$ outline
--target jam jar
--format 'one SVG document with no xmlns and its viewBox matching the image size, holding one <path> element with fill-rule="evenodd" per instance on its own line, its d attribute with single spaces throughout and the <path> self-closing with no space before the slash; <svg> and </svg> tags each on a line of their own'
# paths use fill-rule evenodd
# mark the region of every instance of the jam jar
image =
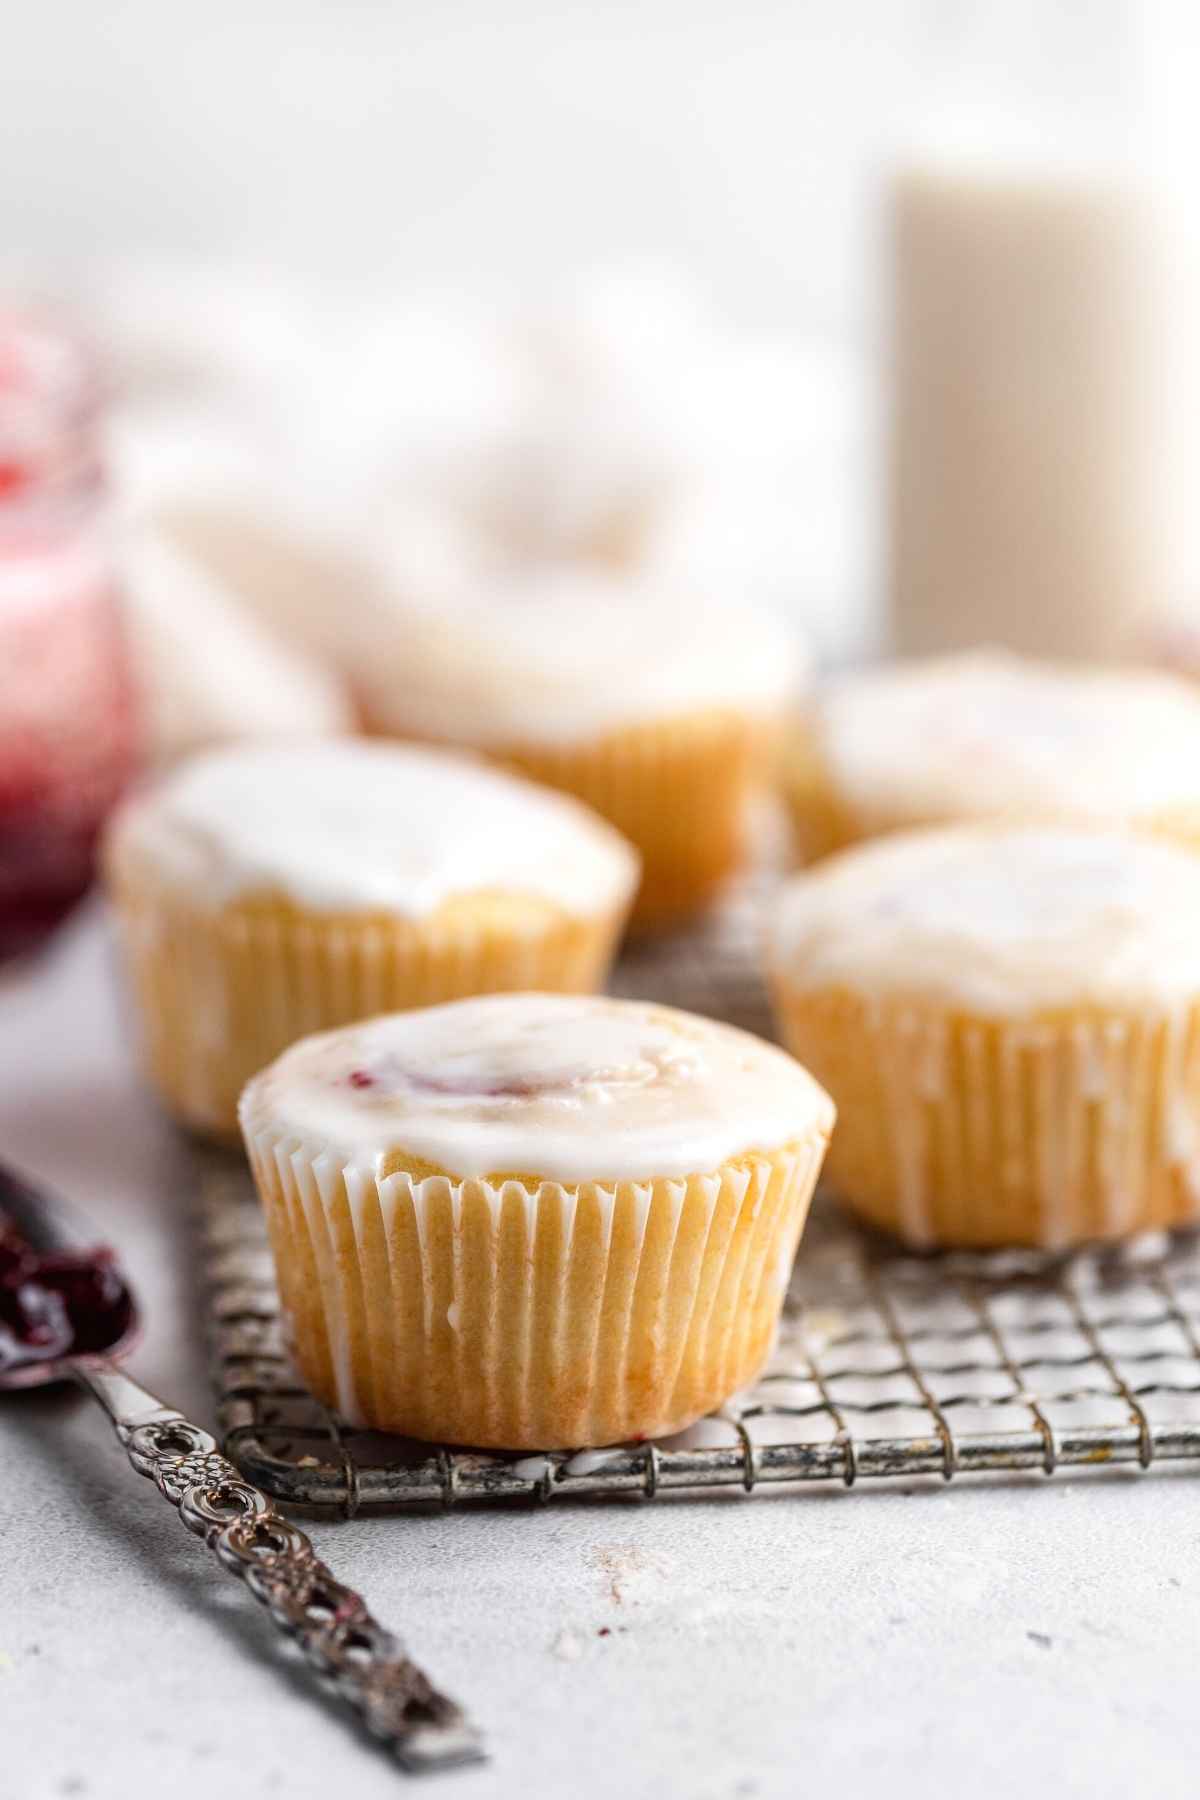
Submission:
<svg viewBox="0 0 1200 1800">
<path fill-rule="evenodd" d="M 86 350 L 56 325 L 0 311 L 0 958 L 31 948 L 50 932 L 91 884 L 97 838 L 105 817 L 132 773 L 136 750 L 136 722 L 107 526 L 107 500 L 98 445 L 99 390 Z"/>
</svg>

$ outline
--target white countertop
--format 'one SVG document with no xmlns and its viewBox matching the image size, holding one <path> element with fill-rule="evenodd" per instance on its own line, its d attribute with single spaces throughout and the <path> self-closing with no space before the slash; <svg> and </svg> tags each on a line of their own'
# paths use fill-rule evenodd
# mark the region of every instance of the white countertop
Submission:
<svg viewBox="0 0 1200 1800">
<path fill-rule="evenodd" d="M 919 1795 L 969 1786 L 972 1800 L 1017 1794 L 1194 1796 L 1200 1746 L 1196 1661 L 1200 1552 L 1197 1475 L 1183 1470 L 1018 1481 L 737 1495 L 323 1523 L 309 1527 L 321 1553 L 488 1731 L 491 1766 L 433 1779 L 440 1800 L 557 1799 L 769 1800 L 798 1793 Z M 278 1658 L 269 1622 L 123 1459 L 99 1410 L 65 1391 L 4 1400 L 0 1416 L 0 1791 L 6 1800 L 119 1800 L 159 1790 L 177 1800 L 394 1795 L 406 1780 L 332 1702 L 312 1702 L 308 1673 Z M 108 944 L 96 918 L 82 917 L 38 963 L 0 972 L 0 1146 L 3 1154 L 84 1201 L 127 1255 L 150 1325 L 132 1370 L 203 1425 L 212 1423 L 172 1139 L 138 1088 L 120 1022 Z"/>
</svg>

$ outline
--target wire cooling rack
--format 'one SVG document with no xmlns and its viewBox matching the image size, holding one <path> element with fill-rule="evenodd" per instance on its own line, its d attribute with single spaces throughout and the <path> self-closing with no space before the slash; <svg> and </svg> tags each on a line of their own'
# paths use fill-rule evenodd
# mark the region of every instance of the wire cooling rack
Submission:
<svg viewBox="0 0 1200 1800">
<path fill-rule="evenodd" d="M 212 1321 L 213 1365 L 226 1453 L 270 1495 L 294 1505 L 354 1512 L 430 1502 L 520 1500 L 729 1487 L 752 1493 L 778 1484 L 924 1475 L 951 1477 L 987 1471 L 1056 1470 L 1084 1465 L 1150 1465 L 1200 1457 L 1200 1235 L 1153 1235 L 1126 1245 L 1053 1256 L 1025 1252 L 913 1255 L 857 1227 L 821 1198 L 803 1240 L 775 1353 L 756 1386 L 676 1438 L 576 1454 L 510 1455 L 457 1451 L 354 1430 L 305 1391 L 288 1359 L 264 1224 L 245 1167 L 215 1151 L 197 1153 L 204 1263 Z M 737 894 L 716 918 L 692 932 L 628 952 L 617 971 L 613 991 L 678 1004 L 769 1034 L 767 1002 L 757 975 L 758 886 Z"/>
</svg>

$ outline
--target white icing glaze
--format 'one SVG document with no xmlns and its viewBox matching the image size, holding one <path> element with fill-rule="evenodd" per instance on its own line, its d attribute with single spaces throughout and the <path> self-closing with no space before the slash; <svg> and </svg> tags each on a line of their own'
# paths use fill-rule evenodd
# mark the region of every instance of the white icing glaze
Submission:
<svg viewBox="0 0 1200 1800">
<path fill-rule="evenodd" d="M 584 917 L 627 903 L 637 882 L 637 856 L 619 835 L 579 803 L 461 756 L 405 746 L 349 740 L 222 750 L 195 759 L 128 804 L 113 826 L 113 851 L 119 860 L 217 905 L 250 892 L 280 892 L 309 906 L 333 910 L 384 910 L 421 918 L 454 897 L 487 892 L 535 895 Z"/>
<path fill-rule="evenodd" d="M 598 998 L 529 994 L 488 996 L 386 1017 L 300 1041 L 250 1083 L 242 1099 L 242 1123 L 249 1138 L 294 1138 L 356 1169 L 376 1171 L 391 1151 L 402 1151 L 462 1178 L 518 1171 L 554 1181 L 641 1181 L 705 1173 L 746 1152 L 776 1150 L 794 1139 L 830 1132 L 833 1104 L 806 1071 L 782 1051 L 732 1027 L 647 1003 Z"/>
<path fill-rule="evenodd" d="M 1132 823 L 1200 800 L 1200 694 L 1182 679 L 1152 671 L 1057 667 L 993 652 L 977 652 L 859 674 L 833 683 L 821 699 L 817 724 L 821 749 L 836 791 L 865 834 L 894 825 L 1004 816 L 1101 824 Z"/>
<path fill-rule="evenodd" d="M 598 1472 L 624 1454 L 620 1448 L 612 1449 L 587 1450 L 577 1452 L 568 1459 L 563 1468 L 563 1476 L 573 1478 L 586 1478 Z"/>
<path fill-rule="evenodd" d="M 549 1456 L 542 1454 L 520 1459 L 512 1464 L 512 1473 L 520 1478 L 536 1483 L 553 1478 L 556 1466 Z"/>
<path fill-rule="evenodd" d="M 991 1015 L 1020 1015 L 1089 1004 L 1134 1009 L 1177 1007 L 1200 996 L 1200 857 L 1168 842 L 1072 827 L 1015 829 L 959 827 L 887 838 L 836 856 L 788 882 L 778 903 L 772 931 L 772 956 L 780 976 L 793 988 L 847 987 L 863 994 L 960 1006 Z"/>
<path fill-rule="evenodd" d="M 802 676 L 797 647 L 772 616 L 748 608 L 689 603 L 684 597 L 562 566 L 535 576 L 495 578 L 479 589 L 439 591 L 437 606 L 415 606 L 392 588 L 390 604 L 382 605 L 358 646 L 356 674 L 374 717 L 395 730 L 493 747 L 579 742 L 625 724 L 721 706 L 767 713 L 783 708 Z"/>
</svg>

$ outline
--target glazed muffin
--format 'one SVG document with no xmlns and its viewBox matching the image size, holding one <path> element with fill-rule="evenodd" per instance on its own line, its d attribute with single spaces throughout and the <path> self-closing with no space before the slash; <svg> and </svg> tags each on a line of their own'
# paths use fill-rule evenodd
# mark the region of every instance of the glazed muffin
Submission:
<svg viewBox="0 0 1200 1800">
<path fill-rule="evenodd" d="M 297 1038 L 379 1012 L 421 1006 L 467 994 L 529 987 L 586 992 L 602 985 L 637 883 L 637 855 L 607 824 L 571 800 L 461 756 L 394 745 L 332 740 L 301 745 L 228 749 L 196 758 L 127 804 L 112 826 L 106 848 L 106 874 L 129 959 L 150 1077 L 170 1110 L 187 1126 L 218 1135 L 236 1135 L 238 1094 L 248 1078 Z"/>
<path fill-rule="evenodd" d="M 422 1437 L 511 1449 L 591 1446 L 678 1430 L 755 1377 L 772 1343 L 795 1251 L 834 1117 L 828 1095 L 784 1052 L 728 1026 L 639 1002 L 533 994 L 486 997 L 379 1019 L 302 1041 L 249 1083 L 241 1104 L 242 1130 L 268 1220 L 283 1303 L 300 1369 L 314 1392 L 350 1422 Z"/>
<path fill-rule="evenodd" d="M 784 785 L 801 847 L 808 858 L 897 829 L 970 821 L 1058 822 L 1150 831 L 1200 844 L 1200 697 L 1192 684 L 1162 672 L 1051 665 L 995 652 L 979 652 L 870 670 L 834 681 L 789 735 L 784 760 Z"/>
<path fill-rule="evenodd" d="M 1063 1245 L 1200 1219 L 1200 858 L 1180 847 L 1135 836 L 1075 828 L 958 828 L 899 836 L 847 851 L 792 879 L 779 900 L 769 943 L 772 982 L 783 1039 L 831 1091 L 842 1120 L 828 1165 L 832 1183 L 849 1206 L 914 1245 Z"/>
<path fill-rule="evenodd" d="M 643 877 L 634 915 L 639 926 L 668 925 L 704 907 L 745 860 L 748 804 L 765 780 L 786 708 L 800 677 L 796 652 L 772 619 L 745 609 L 683 606 L 629 584 L 575 572 L 515 590 L 498 586 L 476 604 L 465 600 L 433 610 L 396 606 L 380 617 L 359 650 L 359 695 L 373 732 L 468 745 L 520 772 L 573 794 L 599 811 L 635 845 L 642 857 Z"/>
</svg>

